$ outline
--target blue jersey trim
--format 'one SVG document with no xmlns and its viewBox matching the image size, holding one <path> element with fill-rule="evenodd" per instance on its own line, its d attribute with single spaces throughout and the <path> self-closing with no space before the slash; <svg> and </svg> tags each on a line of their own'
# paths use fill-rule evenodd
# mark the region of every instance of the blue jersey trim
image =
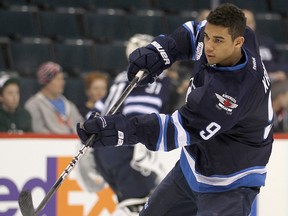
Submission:
<svg viewBox="0 0 288 216">
<path fill-rule="evenodd" d="M 215 185 L 202 183 L 197 181 L 195 176 L 191 169 L 184 153 L 182 149 L 180 160 L 180 165 L 183 173 L 187 181 L 187 182 L 192 190 L 198 192 L 221 192 L 235 189 L 236 188 L 244 186 L 247 187 L 259 187 L 265 185 L 266 173 L 261 174 L 255 173 L 250 174 L 245 176 L 244 177 L 237 180 L 230 184 L 223 186 L 217 186 Z M 221 175 L 222 178 L 229 177 L 235 175 L 235 174 L 231 175 L 226 175 L 228 176 Z M 237 173 L 245 172 L 242 170 Z M 213 175 L 213 177 L 217 176 L 219 175 Z"/>
<path fill-rule="evenodd" d="M 199 22 L 196 28 L 196 29 L 197 35 L 200 30 L 202 26 L 202 22 Z"/>
<path fill-rule="evenodd" d="M 169 116 L 166 115 L 165 119 L 164 128 L 164 151 L 167 151 L 168 150 L 167 145 L 167 127 L 168 129 Z"/>
<path fill-rule="evenodd" d="M 248 57 L 246 52 L 244 48 L 242 48 L 243 51 L 245 55 L 245 62 L 241 64 L 238 64 L 234 66 L 228 67 L 221 67 L 220 65 L 220 67 L 213 65 L 209 66 L 217 70 L 222 71 L 232 71 L 230 72 L 242 69 L 247 65 L 248 61 Z"/>
<path fill-rule="evenodd" d="M 191 141 L 190 143 L 190 134 L 185 130 L 186 135 L 187 139 L 187 143 L 185 144 L 190 145 Z M 179 121 L 183 128 L 183 126 L 182 117 L 179 111 L 178 113 L 178 117 Z"/>
<path fill-rule="evenodd" d="M 190 38 L 192 49 L 192 57 L 193 61 L 195 59 L 196 43 L 195 35 L 192 29 L 189 28 L 186 23 L 182 25 L 184 26 L 183 27 L 189 32 Z M 194 28 L 194 21 L 189 21 L 191 24 L 192 28 Z"/>
<path fill-rule="evenodd" d="M 174 123 L 173 117 L 172 119 L 171 117 L 171 122 L 174 126 L 174 140 L 175 148 L 179 148 L 178 137 L 178 130 Z"/>
<path fill-rule="evenodd" d="M 159 114 L 156 114 L 157 116 L 160 129 L 158 140 L 156 146 L 156 151 L 158 151 L 160 147 L 162 136 L 162 131 L 163 131 L 161 118 L 160 118 Z"/>
</svg>

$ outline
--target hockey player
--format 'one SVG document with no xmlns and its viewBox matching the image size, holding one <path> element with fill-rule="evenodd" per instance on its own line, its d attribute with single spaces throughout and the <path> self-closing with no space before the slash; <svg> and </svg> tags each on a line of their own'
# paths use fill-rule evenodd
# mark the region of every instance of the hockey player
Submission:
<svg viewBox="0 0 288 216">
<path fill-rule="evenodd" d="M 197 22 L 189 21 L 169 35 L 156 37 L 148 46 L 135 50 L 130 56 L 130 65 L 127 73 L 130 81 L 140 69 L 145 69 L 149 75 L 142 83 L 153 82 L 159 74 L 177 60 L 184 59 L 191 59 L 196 61 L 196 69 L 192 75 L 186 103 L 171 115 L 159 114 L 140 115 L 128 118 L 120 114 L 116 114 L 112 116 L 99 116 L 77 125 L 79 138 L 84 142 L 92 133 L 97 135 L 92 147 L 97 148 L 120 145 L 133 145 L 138 142 L 142 143 L 149 149 L 157 151 L 161 150 L 168 151 L 181 147 L 182 151 L 179 161 L 159 185 L 150 197 L 140 214 L 141 216 L 180 215 L 209 216 L 213 215 L 230 216 L 246 216 L 250 214 L 252 204 L 261 187 L 265 185 L 266 168 L 271 152 L 273 140 L 273 113 L 271 101 L 270 81 L 260 57 L 254 33 L 251 29 L 246 27 L 246 20 L 242 10 L 231 4 L 223 4 L 208 14 L 207 21 Z"/>
</svg>

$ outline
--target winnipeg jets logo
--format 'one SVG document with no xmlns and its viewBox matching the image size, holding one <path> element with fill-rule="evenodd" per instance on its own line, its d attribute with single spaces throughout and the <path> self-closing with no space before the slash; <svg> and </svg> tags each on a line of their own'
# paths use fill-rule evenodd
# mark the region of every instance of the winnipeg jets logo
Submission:
<svg viewBox="0 0 288 216">
<path fill-rule="evenodd" d="M 217 108 L 226 110 L 227 112 L 227 114 L 232 114 L 232 110 L 238 107 L 238 104 L 236 104 L 236 100 L 232 97 L 228 95 L 224 94 L 222 96 L 216 93 L 215 94 L 216 96 L 219 101 L 220 102 L 216 105 L 217 107 Z"/>
</svg>

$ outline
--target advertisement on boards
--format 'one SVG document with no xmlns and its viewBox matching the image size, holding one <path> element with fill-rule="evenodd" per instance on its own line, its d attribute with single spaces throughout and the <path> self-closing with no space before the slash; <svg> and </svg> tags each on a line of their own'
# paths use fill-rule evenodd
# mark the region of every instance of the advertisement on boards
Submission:
<svg viewBox="0 0 288 216">
<path fill-rule="evenodd" d="M 21 216 L 18 204 L 18 199 L 19 195 L 22 190 L 30 190 L 32 194 L 35 209 L 39 204 L 77 153 L 79 148 L 79 141 L 76 136 L 67 137 L 35 136 L 6 137 L 0 136 L 0 150 L 1 154 L 0 161 L 0 216 Z M 65 215 L 82 216 L 110 216 L 113 211 L 115 211 L 117 202 L 116 197 L 110 187 L 106 186 L 102 190 L 95 193 L 89 193 L 83 190 L 78 182 L 76 167 L 68 176 L 57 191 L 51 198 L 39 216 L 61 216 Z M 284 216 L 288 216 L 288 171 L 288 136 L 281 136 L 275 139 L 271 157 L 267 167 L 268 171 L 266 183 L 265 187 L 261 188 L 261 192 L 257 199 L 257 204 L 253 210 L 252 216 L 272 216 L 270 215 Z M 175 150 L 168 153 L 161 152 L 159 156 L 165 163 L 165 168 L 168 172 L 172 168 L 179 157 L 180 150 Z"/>
<path fill-rule="evenodd" d="M 22 190 L 28 190 L 32 192 L 32 196 L 35 209 L 65 169 L 77 152 L 77 139 L 38 139 L 13 139 L 1 140 L 1 149 L 2 155 L 0 159 L 0 215 L 5 216 L 20 216 L 21 214 L 18 205 L 18 199 L 19 195 Z M 106 216 L 115 210 L 115 197 L 112 191 L 108 186 L 96 193 L 89 193 L 82 190 L 77 181 L 77 176 L 73 170 L 65 180 L 55 194 L 49 201 L 43 210 L 40 215 L 51 216 L 65 215 L 82 216 L 93 216 L 97 215 L 102 216 Z"/>
</svg>

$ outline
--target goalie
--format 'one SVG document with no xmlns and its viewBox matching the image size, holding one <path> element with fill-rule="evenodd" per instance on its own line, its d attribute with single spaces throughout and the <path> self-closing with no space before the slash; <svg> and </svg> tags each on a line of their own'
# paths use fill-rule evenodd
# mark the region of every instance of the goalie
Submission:
<svg viewBox="0 0 288 216">
<path fill-rule="evenodd" d="M 87 190 L 91 192 L 99 190 L 105 186 L 106 181 L 116 194 L 119 203 L 116 210 L 112 215 L 123 216 L 127 216 L 138 215 L 150 194 L 164 177 L 166 172 L 158 158 L 157 153 L 148 150 L 141 144 L 128 147 L 93 149 L 88 149 L 87 153 L 79 163 L 77 168 L 81 179 L 80 184 Z M 147 85 L 138 87 L 133 90 L 126 99 L 119 111 L 125 115 L 131 117 L 140 114 L 158 113 L 161 112 L 167 113 L 169 111 L 171 95 L 174 91 L 173 85 L 164 72 L 154 83 Z M 129 83 L 127 77 L 127 71 L 124 71 L 116 77 L 113 84 L 110 88 L 109 93 L 105 100 L 104 107 L 100 113 L 104 114 L 112 107 L 119 98 L 122 92 Z M 126 50 L 127 58 L 131 52 L 137 48 L 146 46 L 153 40 L 152 36 L 144 34 L 135 34 L 128 42 Z M 94 110 L 99 112 L 99 108 Z"/>
</svg>

